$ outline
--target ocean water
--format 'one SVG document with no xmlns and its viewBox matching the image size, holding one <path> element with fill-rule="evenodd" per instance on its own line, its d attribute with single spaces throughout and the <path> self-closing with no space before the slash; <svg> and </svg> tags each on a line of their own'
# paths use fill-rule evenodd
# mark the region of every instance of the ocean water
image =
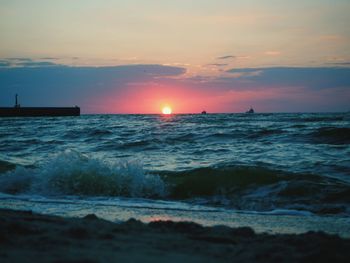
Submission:
<svg viewBox="0 0 350 263">
<path fill-rule="evenodd" d="M 190 220 L 206 225 L 223 224 L 233 226 L 249 226 L 260 232 L 297 233 L 313 230 L 321 230 L 350 237 L 350 113 L 301 114 L 218 114 L 196 115 L 83 115 L 79 117 L 32 118 L 0 118 L 0 208 L 24 209 L 42 213 L 75 217 L 93 213 L 103 218 L 114 221 L 125 220 L 132 217 L 148 222 L 154 220 Z"/>
</svg>

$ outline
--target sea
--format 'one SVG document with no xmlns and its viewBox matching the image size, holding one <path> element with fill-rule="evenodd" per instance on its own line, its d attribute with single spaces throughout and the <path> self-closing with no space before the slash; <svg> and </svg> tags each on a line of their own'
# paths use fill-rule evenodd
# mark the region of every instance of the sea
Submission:
<svg viewBox="0 0 350 263">
<path fill-rule="evenodd" d="M 350 113 L 343 113 L 292 113 L 254 114 L 187 114 L 157 115 L 83 115 L 76 117 L 0 118 L 0 207 L 68 217 L 81 217 L 92 213 L 101 218 L 115 222 L 121 222 L 131 218 L 147 222 L 158 220 L 191 221 L 207 226 L 224 225 L 235 227 L 249 226 L 257 232 L 276 233 L 302 233 L 310 231 L 322 231 L 350 238 Z"/>
</svg>

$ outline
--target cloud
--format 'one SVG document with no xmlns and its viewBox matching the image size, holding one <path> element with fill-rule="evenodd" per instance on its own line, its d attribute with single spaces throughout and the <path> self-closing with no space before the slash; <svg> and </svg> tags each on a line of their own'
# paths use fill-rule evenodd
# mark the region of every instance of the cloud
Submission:
<svg viewBox="0 0 350 263">
<path fill-rule="evenodd" d="M 314 112 L 321 111 L 348 111 L 350 98 L 350 68 L 346 67 L 322 67 L 318 68 L 306 67 L 271 67 L 269 68 L 249 68 L 231 69 L 225 72 L 230 74 L 213 77 L 206 77 L 197 76 L 181 80 L 181 85 L 195 88 L 202 93 L 211 93 L 210 98 L 217 98 L 217 104 L 221 106 L 221 111 L 228 112 L 245 111 L 251 104 L 260 111 L 269 112 L 295 112 L 310 111 Z M 209 107 L 207 111 L 213 111 Z"/>
<path fill-rule="evenodd" d="M 230 55 L 224 55 L 226 56 L 221 56 L 216 58 L 216 59 L 223 60 L 228 59 L 232 59 L 236 58 L 236 56 Z"/>
<path fill-rule="evenodd" d="M 208 66 L 215 66 L 220 67 L 230 65 L 226 63 L 213 63 L 211 64 L 205 64 Z"/>
<path fill-rule="evenodd" d="M 39 59 L 43 60 L 57 60 L 60 58 L 54 57 L 43 57 Z"/>
<path fill-rule="evenodd" d="M 0 67 L 8 67 L 12 64 L 8 61 L 6 60 L 0 60 Z"/>
<path fill-rule="evenodd" d="M 279 51 L 265 51 L 264 54 L 270 56 L 278 56 L 282 53 Z"/>
<path fill-rule="evenodd" d="M 332 62 L 327 64 L 336 65 L 346 66 L 350 65 L 350 62 Z"/>
<path fill-rule="evenodd" d="M 29 58 L 5 58 L 7 59 L 0 60 L 0 67 L 38 67 L 57 66 L 61 66 L 52 62 L 46 61 L 39 61 Z"/>
<path fill-rule="evenodd" d="M 209 112 L 232 111 L 243 111 L 251 105 L 256 106 L 259 111 L 322 111 L 347 110 L 350 98 L 350 67 L 278 67 L 229 69 L 225 74 L 205 76 L 199 75 L 190 77 L 186 76 L 186 69 L 178 66 L 156 65 L 126 65 L 107 67 L 75 67 L 62 65 L 50 66 L 44 66 L 0 67 L 0 83 L 1 91 L 0 106 L 12 106 L 14 94 L 19 93 L 22 106 L 81 106 L 83 113 L 120 112 L 126 113 L 158 111 L 150 107 L 155 104 L 157 99 L 166 98 L 176 101 L 183 106 L 184 111 L 199 104 L 195 112 L 202 109 L 203 104 Z M 0 63 L 6 62 L 1 59 Z"/>
<path fill-rule="evenodd" d="M 341 35 L 323 35 L 318 38 L 322 41 L 324 41 L 336 43 L 345 43 L 347 40 L 347 38 Z"/>
<path fill-rule="evenodd" d="M 29 62 L 24 62 L 16 63 L 15 66 L 24 67 L 40 67 L 57 66 L 62 66 L 60 65 L 55 63 L 44 61 L 27 61 Z"/>
<path fill-rule="evenodd" d="M 99 99 L 103 97 L 109 97 L 113 94 L 122 95 L 128 92 L 129 88 L 128 83 L 150 83 L 155 81 L 160 77 L 165 78 L 171 76 L 177 76 L 186 73 L 185 68 L 159 65 L 125 65 L 109 67 L 74 67 L 62 65 L 48 66 L 35 62 L 34 66 L 31 64 L 26 66 L 18 67 L 0 68 L 0 84 L 2 94 L 0 100 L 0 105 L 4 105 L 11 106 L 13 95 L 17 92 L 20 96 L 22 106 L 61 106 L 80 105 L 84 112 L 94 112 L 93 107 L 103 106 Z"/>
<path fill-rule="evenodd" d="M 34 61 L 30 58 L 26 58 L 18 57 L 12 57 L 10 58 L 6 58 L 6 60 L 15 61 L 29 61 L 27 62 L 32 61 Z"/>
<path fill-rule="evenodd" d="M 244 80 L 257 85 L 266 86 L 278 86 L 283 87 L 287 86 L 292 87 L 305 87 L 313 89 L 320 89 L 340 87 L 346 87 L 350 88 L 350 68 L 332 67 L 272 67 L 268 68 L 254 68 L 232 69 L 226 71 L 233 74 L 242 74 L 237 78 L 242 82 Z M 258 72 L 260 74 L 251 74 Z"/>
</svg>

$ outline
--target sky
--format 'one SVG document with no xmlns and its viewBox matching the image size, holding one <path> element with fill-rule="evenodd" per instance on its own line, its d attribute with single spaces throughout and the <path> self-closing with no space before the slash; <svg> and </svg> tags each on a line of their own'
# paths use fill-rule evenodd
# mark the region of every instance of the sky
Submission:
<svg viewBox="0 0 350 263">
<path fill-rule="evenodd" d="M 80 106 L 83 113 L 160 113 L 163 106 L 170 106 L 174 113 L 223 112 L 244 112 L 252 106 L 257 112 L 329 112 L 350 110 L 350 0 L 248 0 L 244 1 L 228 0 L 54 0 L 0 0 L 0 106 L 14 106 L 14 95 L 18 92 L 21 106 Z"/>
</svg>

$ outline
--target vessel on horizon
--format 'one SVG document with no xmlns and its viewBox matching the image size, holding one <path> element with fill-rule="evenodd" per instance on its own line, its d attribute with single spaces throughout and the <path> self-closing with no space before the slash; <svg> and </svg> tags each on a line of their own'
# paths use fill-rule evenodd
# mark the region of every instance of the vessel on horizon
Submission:
<svg viewBox="0 0 350 263">
<path fill-rule="evenodd" d="M 244 113 L 252 114 L 256 112 L 254 110 L 251 106 L 250 108 L 250 109 Z"/>
</svg>

